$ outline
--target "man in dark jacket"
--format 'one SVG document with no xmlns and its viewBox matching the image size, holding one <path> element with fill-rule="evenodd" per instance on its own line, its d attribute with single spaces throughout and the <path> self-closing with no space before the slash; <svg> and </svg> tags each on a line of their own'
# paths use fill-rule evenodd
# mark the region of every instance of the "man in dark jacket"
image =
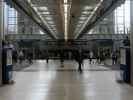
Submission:
<svg viewBox="0 0 133 100">
<path fill-rule="evenodd" d="M 83 60 L 82 51 L 80 49 L 77 53 L 76 59 L 78 63 L 79 66 L 78 69 L 79 72 L 82 73 L 82 66 Z"/>
</svg>

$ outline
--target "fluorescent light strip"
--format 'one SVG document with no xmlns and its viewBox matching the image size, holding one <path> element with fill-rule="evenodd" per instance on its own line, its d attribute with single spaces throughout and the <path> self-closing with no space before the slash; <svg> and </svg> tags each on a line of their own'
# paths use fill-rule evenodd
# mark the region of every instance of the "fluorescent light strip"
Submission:
<svg viewBox="0 0 133 100">
<path fill-rule="evenodd" d="M 67 42 L 68 36 L 68 9 L 69 5 L 68 4 L 68 0 L 64 0 L 64 37 Z"/>
<path fill-rule="evenodd" d="M 68 3 L 68 0 L 64 0 L 64 3 Z"/>
<path fill-rule="evenodd" d="M 64 13 L 68 13 L 68 7 L 69 5 L 68 4 L 64 4 Z"/>
</svg>

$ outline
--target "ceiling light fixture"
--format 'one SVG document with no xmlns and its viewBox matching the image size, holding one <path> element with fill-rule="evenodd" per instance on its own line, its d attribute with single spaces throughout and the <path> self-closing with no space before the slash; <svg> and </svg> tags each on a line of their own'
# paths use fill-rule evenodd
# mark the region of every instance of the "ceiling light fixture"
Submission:
<svg viewBox="0 0 133 100">
<path fill-rule="evenodd" d="M 64 0 L 64 4 L 67 4 L 68 2 L 68 0 Z"/>
<path fill-rule="evenodd" d="M 68 0 L 64 0 L 64 25 L 65 23 L 64 28 L 64 37 L 67 42 L 68 36 L 68 9 L 69 5 L 68 4 Z"/>
</svg>

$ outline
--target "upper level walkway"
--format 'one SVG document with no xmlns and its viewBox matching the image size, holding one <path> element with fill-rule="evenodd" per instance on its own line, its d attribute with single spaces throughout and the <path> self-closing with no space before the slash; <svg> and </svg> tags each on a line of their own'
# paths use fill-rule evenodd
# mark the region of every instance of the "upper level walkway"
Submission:
<svg viewBox="0 0 133 100">
<path fill-rule="evenodd" d="M 129 34 L 88 34 L 84 35 L 81 39 L 82 40 L 109 40 L 107 39 L 112 40 L 121 40 L 125 39 L 128 35 Z M 44 40 L 49 41 L 49 38 L 51 40 L 48 36 L 48 35 L 33 34 L 9 34 L 5 36 L 7 37 L 6 38 L 10 40 Z"/>
</svg>

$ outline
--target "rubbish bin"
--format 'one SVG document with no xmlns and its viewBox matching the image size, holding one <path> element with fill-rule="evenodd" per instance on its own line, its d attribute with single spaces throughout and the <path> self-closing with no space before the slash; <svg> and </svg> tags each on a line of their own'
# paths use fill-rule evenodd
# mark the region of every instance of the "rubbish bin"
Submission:
<svg viewBox="0 0 133 100">
<path fill-rule="evenodd" d="M 129 66 L 121 64 L 120 65 L 120 75 L 122 78 L 124 82 L 129 83 L 130 81 Z"/>
<path fill-rule="evenodd" d="M 5 81 L 4 79 L 5 83 L 10 83 L 12 80 L 12 65 L 7 65 L 5 71 Z"/>
<path fill-rule="evenodd" d="M 131 58 L 130 60 L 131 56 L 130 51 L 130 47 L 121 47 L 120 50 L 120 72 L 122 79 L 125 83 L 130 83 L 130 71 L 131 67 L 130 62 L 131 64 Z"/>
</svg>

